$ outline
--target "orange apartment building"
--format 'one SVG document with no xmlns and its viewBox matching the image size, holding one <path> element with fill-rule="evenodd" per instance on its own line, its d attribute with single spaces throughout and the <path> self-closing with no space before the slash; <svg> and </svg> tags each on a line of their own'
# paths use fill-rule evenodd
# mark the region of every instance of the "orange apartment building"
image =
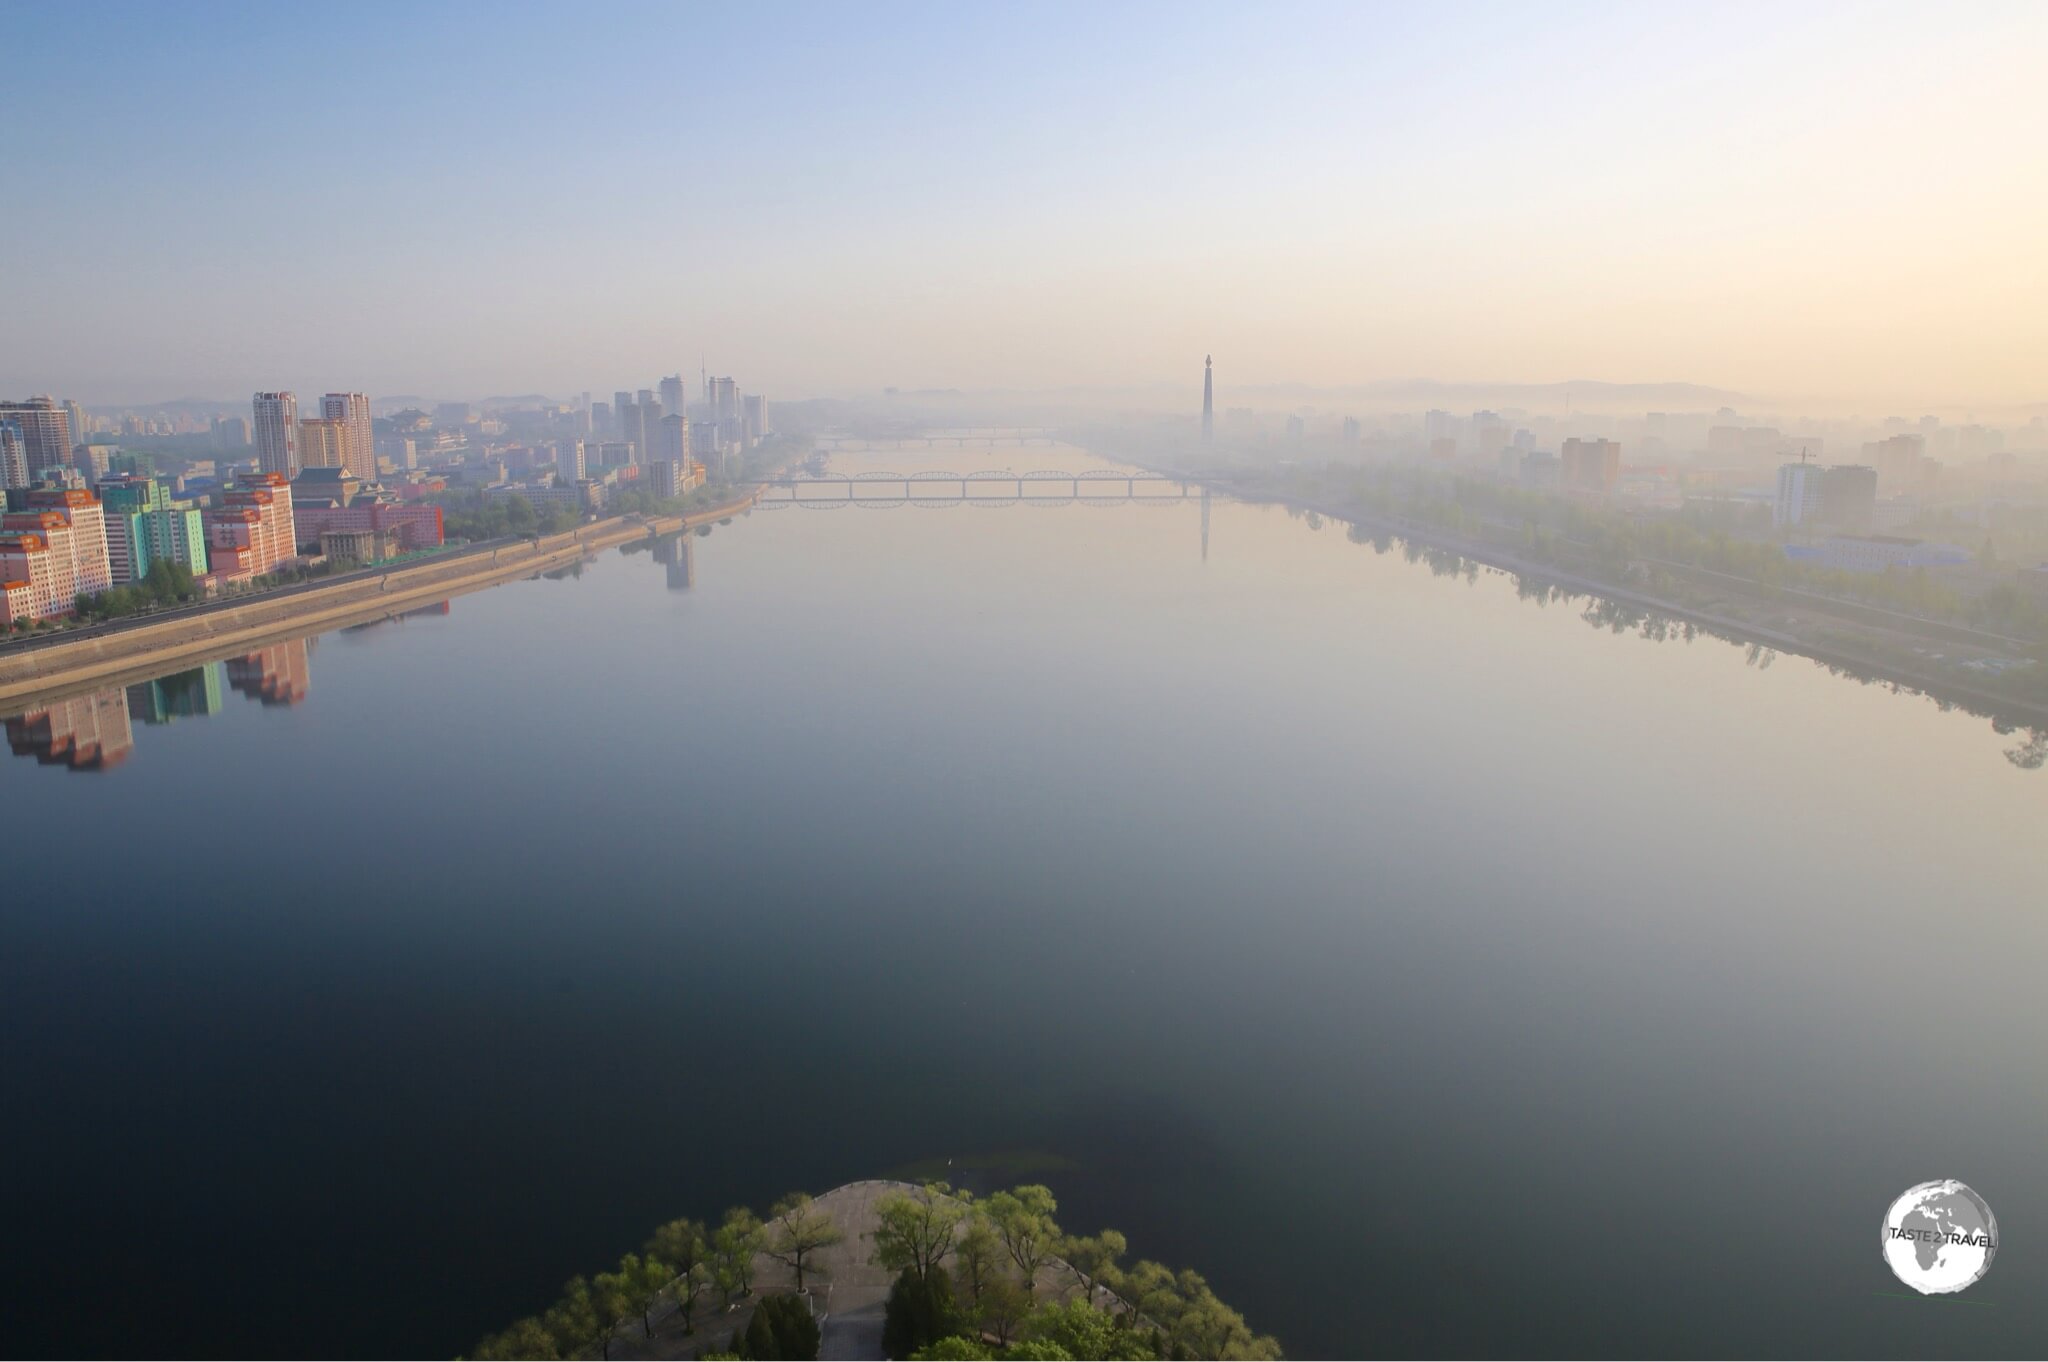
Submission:
<svg viewBox="0 0 2048 1362">
<path fill-rule="evenodd" d="M 222 505 L 204 512 L 210 564 L 219 580 L 243 580 L 273 572 L 296 558 L 297 548 L 290 481 L 280 472 L 243 474 L 232 489 L 222 495 Z"/>
</svg>

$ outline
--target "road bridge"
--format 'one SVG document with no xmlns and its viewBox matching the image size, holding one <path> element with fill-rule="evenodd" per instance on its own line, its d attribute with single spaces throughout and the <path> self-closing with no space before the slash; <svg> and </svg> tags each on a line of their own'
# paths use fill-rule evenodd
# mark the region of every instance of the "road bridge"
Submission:
<svg viewBox="0 0 2048 1362">
<path fill-rule="evenodd" d="M 928 470 L 906 473 L 874 469 L 848 475 L 782 475 L 751 484 L 761 490 L 756 505 L 765 508 L 792 504 L 818 508 L 848 504 L 876 506 L 976 503 L 991 505 L 1080 502 L 1114 504 L 1133 502 L 1179 503 L 1203 495 L 1203 488 L 1184 478 L 1150 472 L 1112 469 L 1070 470 L 1042 469 L 1019 473 L 1006 469 L 988 469 L 962 473 L 949 470 Z"/>
</svg>

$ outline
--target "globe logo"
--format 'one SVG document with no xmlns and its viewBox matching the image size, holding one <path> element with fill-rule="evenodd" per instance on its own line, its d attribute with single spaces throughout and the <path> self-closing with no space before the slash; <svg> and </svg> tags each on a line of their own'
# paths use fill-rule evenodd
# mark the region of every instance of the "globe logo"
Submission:
<svg viewBox="0 0 2048 1362">
<path fill-rule="evenodd" d="M 1909 1189 L 1893 1202 L 1883 1221 L 1881 1244 L 1884 1260 L 1901 1282 L 1926 1295 L 1960 1292 L 1986 1275 L 1997 1249 L 1997 1222 L 1985 1200 L 1963 1182 L 1948 1179 L 1924 1182 Z"/>
</svg>

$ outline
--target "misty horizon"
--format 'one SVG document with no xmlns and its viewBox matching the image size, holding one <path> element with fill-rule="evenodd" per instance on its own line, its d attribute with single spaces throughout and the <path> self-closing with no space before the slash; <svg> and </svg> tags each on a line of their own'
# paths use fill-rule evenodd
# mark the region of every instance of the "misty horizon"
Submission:
<svg viewBox="0 0 2048 1362">
<path fill-rule="evenodd" d="M 1554 13 L 1476 4 L 1399 18 L 1343 6 L 1302 6 L 1269 16 L 1219 6 L 1073 11 L 1069 23 L 992 9 L 798 7 L 728 11 L 622 5 L 583 30 L 547 15 L 454 7 L 355 12 L 389 41 L 311 104 L 297 81 L 317 38 L 297 17 L 90 6 L 15 14 L 22 45 L 95 53 L 94 93 L 49 127 L 0 132 L 11 163 L 39 188 L 0 220 L 0 250 L 24 264 L 0 341 L 0 387 L 110 404 L 284 388 L 464 394 L 608 390 L 620 377 L 698 360 L 785 394 L 843 398 L 894 388 L 1033 393 L 1179 386 L 1201 352 L 1220 353 L 1238 389 L 1366 387 L 1432 375 L 1458 385 L 1699 384 L 1771 406 L 1871 412 L 2009 410 L 2043 402 L 2048 224 L 2035 89 L 2048 23 L 2039 6 L 1980 5 L 1929 23 L 1913 12 L 1844 6 L 1657 14 L 1619 7 Z M 28 65 L 12 90 L 22 107 L 68 101 L 55 64 Z M 661 64 L 688 51 L 687 79 Z"/>
</svg>

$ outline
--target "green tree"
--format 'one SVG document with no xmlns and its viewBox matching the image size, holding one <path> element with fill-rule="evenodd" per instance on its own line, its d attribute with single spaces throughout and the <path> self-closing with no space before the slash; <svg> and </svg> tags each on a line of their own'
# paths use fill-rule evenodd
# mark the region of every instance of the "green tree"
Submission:
<svg viewBox="0 0 2048 1362">
<path fill-rule="evenodd" d="M 892 1286 L 885 1308 L 883 1346 L 886 1356 L 904 1358 L 938 1340 L 963 1332 L 964 1326 L 954 1302 L 951 1280 L 944 1268 L 933 1263 L 921 1277 L 913 1266 L 904 1266 Z"/>
<path fill-rule="evenodd" d="M 783 1359 L 815 1360 L 820 1340 L 820 1332 L 810 1309 L 803 1298 L 790 1294 L 778 1294 L 762 1299 L 735 1349 L 744 1357 L 765 1362 Z"/>
<path fill-rule="evenodd" d="M 1095 1309 L 1078 1298 L 1061 1304 L 1046 1304 L 1033 1311 L 1025 1325 L 1028 1339 L 1053 1344 L 1075 1358 L 1101 1359 L 1105 1362 L 1148 1362 L 1157 1355 L 1126 1321 Z"/>
<path fill-rule="evenodd" d="M 669 1277 L 668 1288 L 674 1299 L 686 1333 L 693 1332 L 693 1313 L 698 1295 L 708 1274 L 707 1262 L 708 1246 L 706 1230 L 699 1221 L 679 1219 L 660 1226 L 643 1247 L 645 1257 L 666 1266 Z"/>
<path fill-rule="evenodd" d="M 963 1299 L 971 1311 L 977 1307 L 986 1284 L 995 1277 L 1004 1250 L 986 1217 L 977 1209 L 970 1212 L 958 1233 L 953 1253 L 956 1280 Z"/>
<path fill-rule="evenodd" d="M 153 603 L 166 604 L 191 599 L 196 593 L 194 578 L 189 566 L 164 559 L 157 559 L 147 571 L 140 585 L 144 595 Z"/>
<path fill-rule="evenodd" d="M 1094 1236 L 1070 1237 L 1062 1242 L 1060 1254 L 1082 1282 L 1084 1298 L 1092 1303 L 1097 1285 L 1117 1272 L 1120 1261 L 1128 1246 L 1124 1235 L 1114 1229 L 1106 1229 Z"/>
<path fill-rule="evenodd" d="M 1219 1301 L 1200 1274 L 1186 1269 L 1177 1274 L 1155 1262 L 1141 1262 L 1120 1282 L 1127 1305 L 1160 1330 L 1169 1355 L 1224 1359 L 1259 1359 L 1280 1357 L 1279 1345 L 1272 1337 L 1252 1334 L 1241 1315 Z"/>
<path fill-rule="evenodd" d="M 1026 1292 L 1035 1291 L 1035 1280 L 1038 1269 L 1051 1254 L 1062 1237 L 1053 1215 L 1058 1207 L 1049 1188 L 1038 1184 L 1029 1184 L 990 1196 L 984 1204 L 984 1210 L 1004 1248 L 1021 1273 Z"/>
<path fill-rule="evenodd" d="M 550 1362 L 562 1356 L 555 1336 L 539 1318 L 527 1317 L 517 1321 L 503 1332 L 489 1336 L 478 1344 L 473 1356 L 481 1362 L 510 1362 L 527 1359 Z"/>
<path fill-rule="evenodd" d="M 1033 1297 L 1023 1286 L 1002 1273 L 997 1273 L 986 1282 L 973 1316 L 974 1321 L 982 1330 L 995 1336 L 1000 1344 L 1007 1345 L 1031 1313 Z"/>
<path fill-rule="evenodd" d="M 808 1260 L 816 1251 L 842 1241 L 844 1236 L 827 1212 L 818 1209 L 812 1197 L 802 1193 L 793 1193 L 775 1204 L 769 1225 L 766 1250 L 770 1256 L 794 1269 L 797 1290 L 804 1291 Z"/>
<path fill-rule="evenodd" d="M 993 1362 L 997 1355 L 995 1351 L 981 1342 L 962 1336 L 951 1336 L 934 1342 L 910 1354 L 911 1362 Z"/>
<path fill-rule="evenodd" d="M 1004 1362 L 1074 1362 L 1074 1355 L 1061 1345 L 1050 1340 L 1025 1340 L 1004 1349 L 1000 1355 Z"/>
<path fill-rule="evenodd" d="M 623 1271 L 597 1273 L 590 1283 L 589 1300 L 598 1325 L 603 1356 L 609 1360 L 609 1350 L 619 1323 L 635 1307 L 634 1285 Z"/>
<path fill-rule="evenodd" d="M 667 1265 L 655 1259 L 644 1259 L 639 1254 L 629 1253 L 622 1257 L 616 1276 L 626 1294 L 627 1312 L 640 1314 L 643 1321 L 643 1337 L 651 1337 L 651 1314 L 653 1307 L 670 1284 L 672 1277 Z"/>
<path fill-rule="evenodd" d="M 968 1208 L 944 1182 L 933 1182 L 910 1192 L 893 1192 L 879 1199 L 875 1208 L 879 1226 L 873 1233 L 874 1261 L 891 1271 L 909 1268 L 922 1280 L 929 1277 L 951 1250 L 956 1232 Z"/>
<path fill-rule="evenodd" d="M 566 1283 L 561 1297 L 542 1317 L 543 1325 L 554 1339 L 559 1353 L 565 1357 L 576 1357 L 598 1342 L 602 1328 L 592 1294 L 591 1283 L 579 1274 Z"/>
<path fill-rule="evenodd" d="M 751 1211 L 744 1208 L 735 1208 L 728 1211 L 724 1221 L 712 1237 L 710 1252 L 711 1280 L 721 1293 L 721 1304 L 729 1309 L 733 1300 L 751 1294 L 755 1259 L 762 1249 L 765 1233 L 761 1222 Z"/>
</svg>

